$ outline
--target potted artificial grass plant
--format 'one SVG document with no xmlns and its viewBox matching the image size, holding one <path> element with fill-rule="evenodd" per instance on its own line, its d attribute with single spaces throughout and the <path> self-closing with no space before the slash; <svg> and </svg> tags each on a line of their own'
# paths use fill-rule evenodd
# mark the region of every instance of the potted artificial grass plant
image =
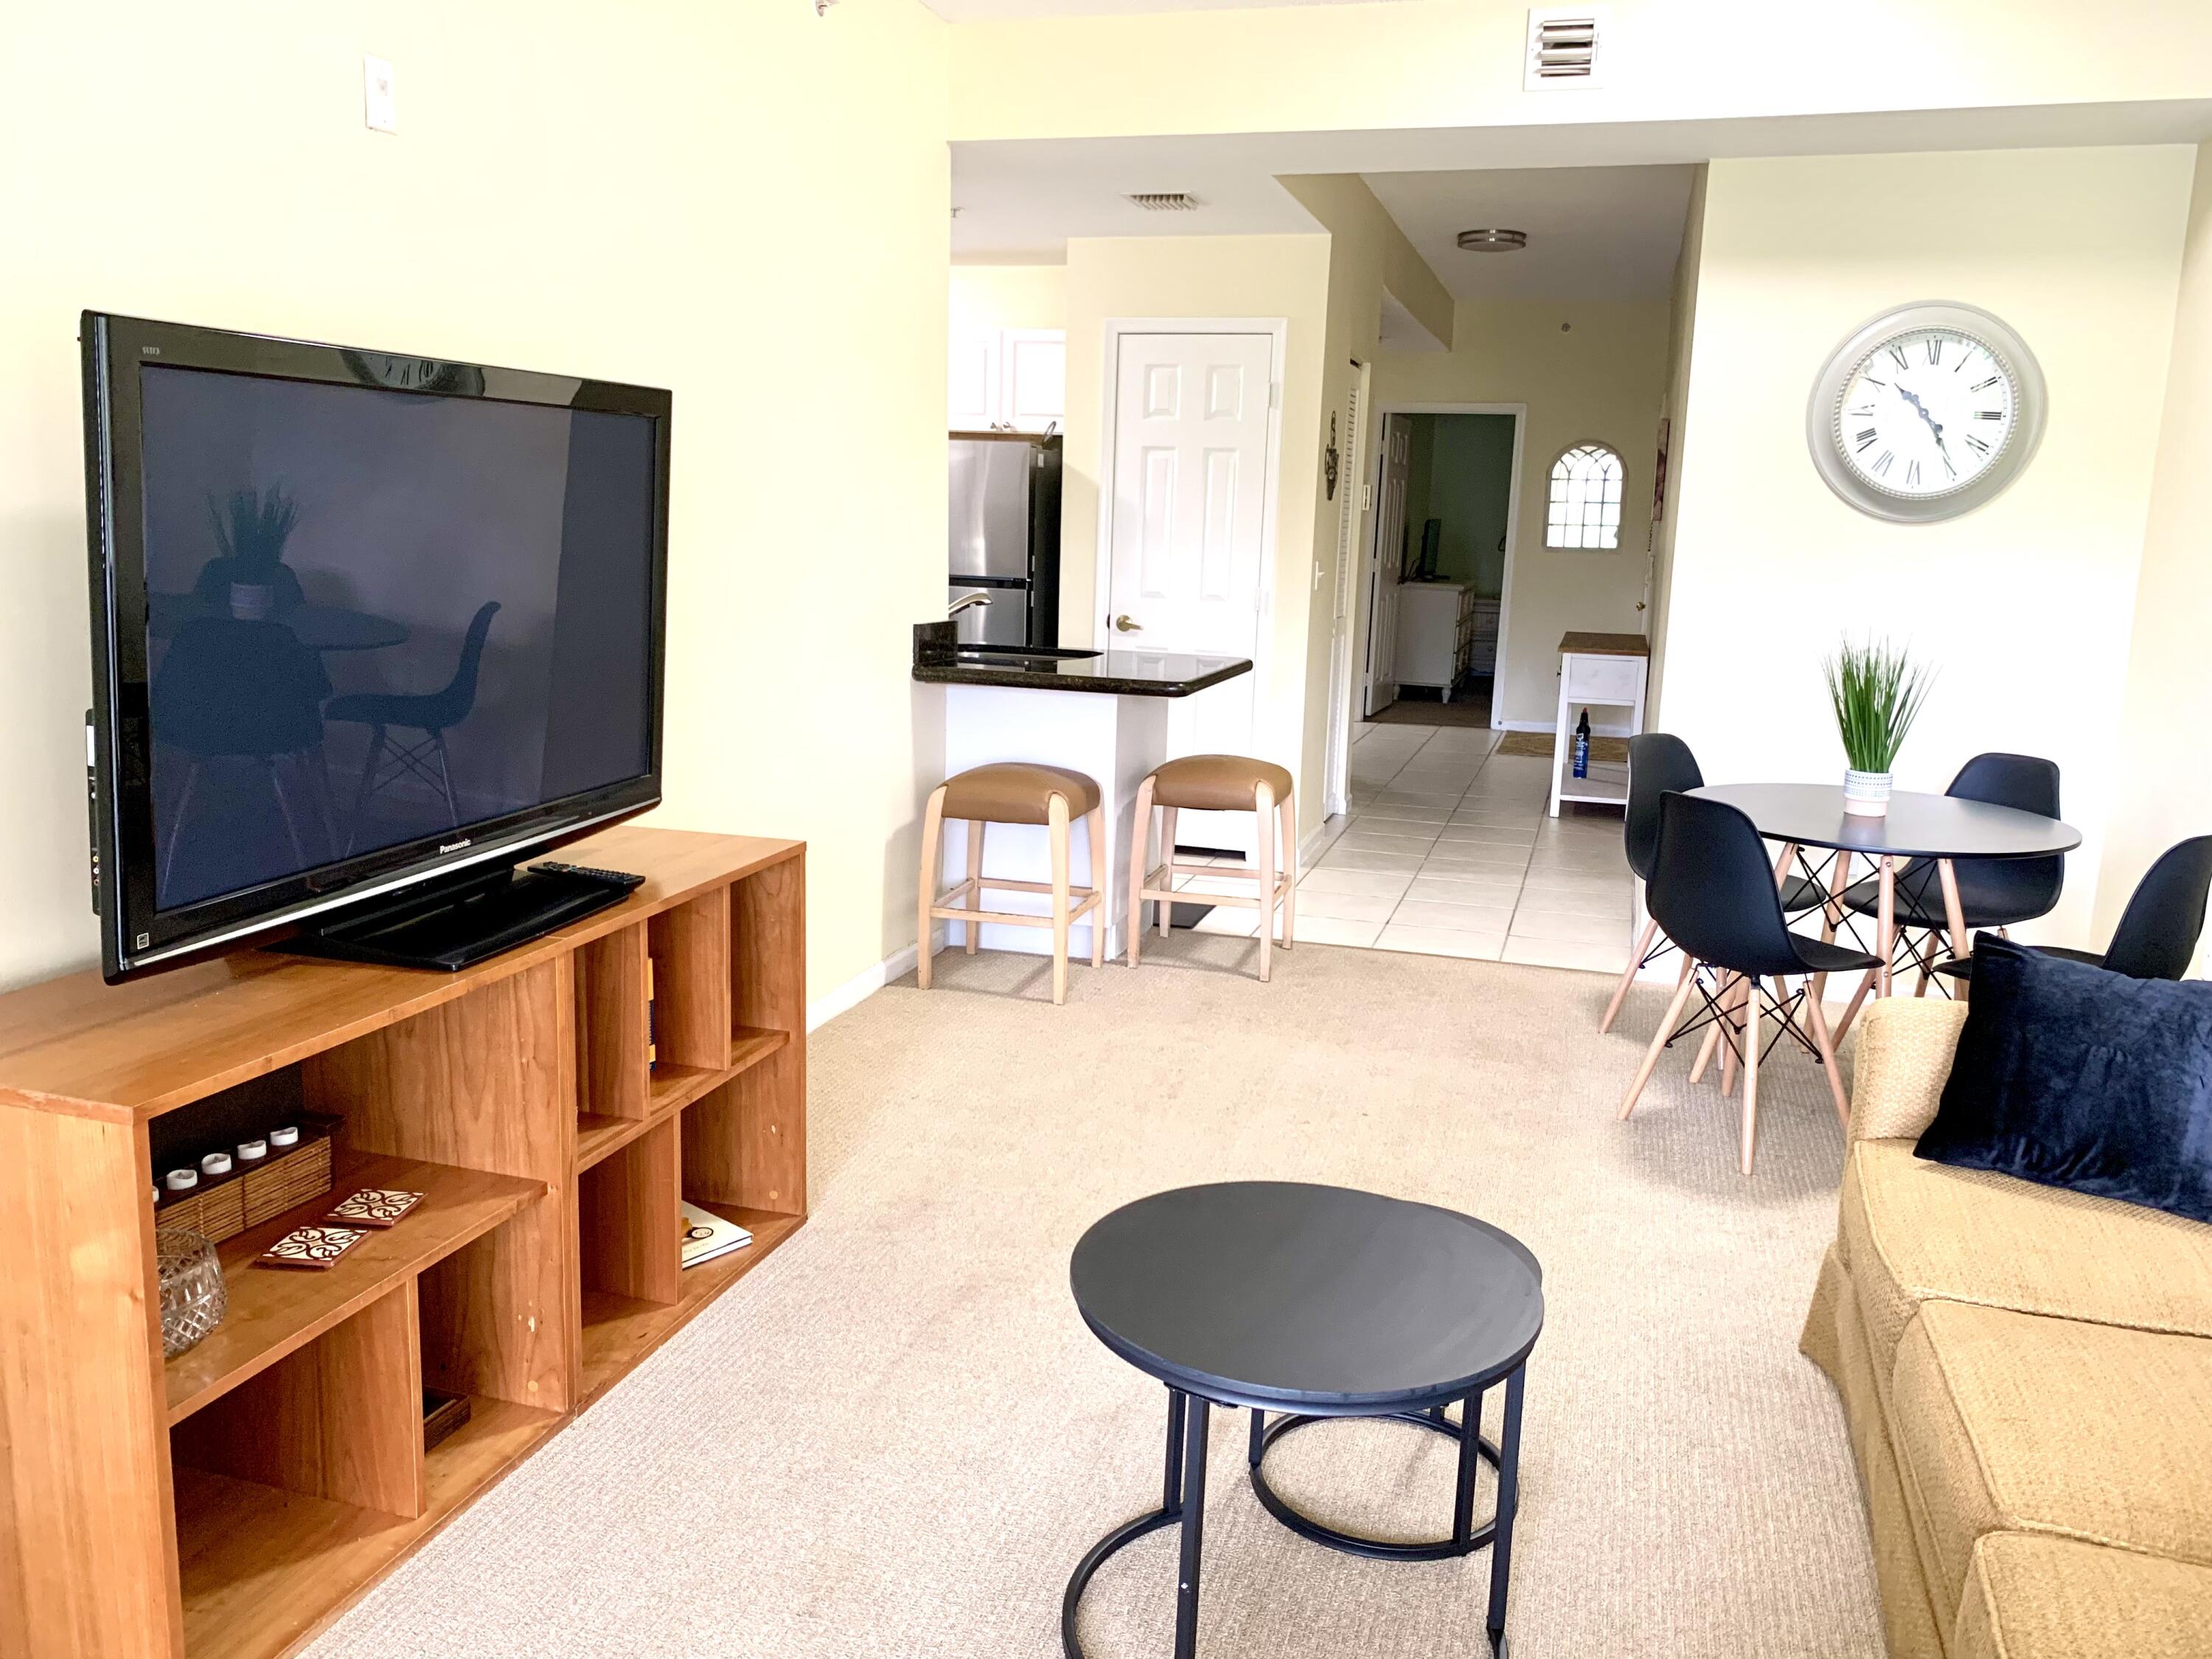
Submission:
<svg viewBox="0 0 2212 1659">
<path fill-rule="evenodd" d="M 1932 677 L 1904 651 L 1884 641 L 1854 645 L 1845 638 L 1836 655 L 1824 661 L 1824 672 L 1848 764 L 1844 803 L 1845 812 L 1863 816 L 1885 816 L 1892 791 L 1893 762 L 1929 691 Z"/>
<path fill-rule="evenodd" d="M 297 600 L 297 578 L 289 582 L 289 593 L 280 594 L 278 585 L 289 573 L 283 570 L 283 551 L 300 515 L 296 501 L 280 486 L 264 491 L 249 489 L 234 491 L 220 509 L 210 496 L 209 507 L 222 572 L 228 578 L 228 600 L 232 615 L 245 620 L 262 620 L 284 597 Z"/>
</svg>

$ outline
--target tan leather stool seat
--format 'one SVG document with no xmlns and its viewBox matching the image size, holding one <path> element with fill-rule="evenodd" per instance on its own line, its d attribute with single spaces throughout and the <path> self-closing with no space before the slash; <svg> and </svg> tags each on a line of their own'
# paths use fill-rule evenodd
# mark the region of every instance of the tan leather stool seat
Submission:
<svg viewBox="0 0 2212 1659">
<path fill-rule="evenodd" d="M 944 787 L 943 817 L 955 819 L 1041 825 L 1048 823 L 1050 801 L 1055 794 L 1066 799 L 1069 819 L 1084 817 L 1099 806 L 1102 794 L 1097 782 L 1079 771 L 1036 763 L 1009 763 L 989 764 L 969 769 L 948 780 Z M 1249 788 L 1243 804 L 1249 809 Z"/>
<path fill-rule="evenodd" d="M 1153 801 L 1157 806 L 1218 811 L 1253 811 L 1258 784 L 1267 784 L 1273 801 L 1279 805 L 1291 798 L 1292 775 L 1281 765 L 1255 757 L 1214 754 L 1183 757 L 1164 763 L 1153 775 Z"/>
</svg>

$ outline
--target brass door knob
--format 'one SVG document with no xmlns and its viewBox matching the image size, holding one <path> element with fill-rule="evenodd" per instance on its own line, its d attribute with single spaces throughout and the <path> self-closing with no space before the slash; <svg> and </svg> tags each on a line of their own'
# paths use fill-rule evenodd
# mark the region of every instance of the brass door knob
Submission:
<svg viewBox="0 0 2212 1659">
<path fill-rule="evenodd" d="M 1118 631 L 1126 632 L 1142 631 L 1141 625 L 1135 623 L 1125 613 L 1114 617 L 1114 626 Z"/>
</svg>

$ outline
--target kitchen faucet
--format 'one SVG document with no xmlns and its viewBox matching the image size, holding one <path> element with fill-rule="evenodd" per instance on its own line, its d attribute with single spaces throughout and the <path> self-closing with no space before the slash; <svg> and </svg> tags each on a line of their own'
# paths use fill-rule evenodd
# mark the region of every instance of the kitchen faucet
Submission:
<svg viewBox="0 0 2212 1659">
<path fill-rule="evenodd" d="M 951 605 L 945 614 L 948 619 L 957 616 L 963 611 L 972 607 L 990 605 L 994 599 L 988 592 L 977 592 L 968 594 Z"/>
</svg>

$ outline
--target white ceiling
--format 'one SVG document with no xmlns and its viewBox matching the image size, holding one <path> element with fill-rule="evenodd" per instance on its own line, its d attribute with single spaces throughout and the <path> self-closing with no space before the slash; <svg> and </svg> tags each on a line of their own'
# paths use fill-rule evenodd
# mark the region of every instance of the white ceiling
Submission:
<svg viewBox="0 0 2212 1659">
<path fill-rule="evenodd" d="M 1352 3 L 1354 0 L 923 0 L 923 3 L 948 21 L 957 22 L 1082 15 L 1128 15 L 1206 9 L 1249 8 L 1294 4 Z"/>
<path fill-rule="evenodd" d="M 1679 165 L 1370 173 L 1364 180 L 1441 281 L 1456 298 L 1625 301 L 1667 298 L 1683 236 L 1694 168 Z M 1517 228 L 1528 235 L 1528 247 L 1514 252 L 1468 252 L 1455 246 L 1458 232 L 1479 227 Z"/>
<path fill-rule="evenodd" d="M 1675 167 L 1713 158 L 2197 142 L 2212 136 L 2212 100 L 1672 122 L 1553 123 L 1515 127 L 961 142 L 952 146 L 953 202 L 963 210 L 951 226 L 953 258 L 963 263 L 1060 263 L 1069 237 L 1313 232 L 1319 228 L 1276 181 L 1277 175 L 1357 173 L 1371 179 L 1422 173 Z M 1193 214 L 1146 214 L 1121 198 L 1135 191 L 1189 191 L 1202 208 Z M 1541 244 L 1520 255 L 1453 257 L 1532 261 L 1543 255 Z M 1014 3 L 1014 0 L 943 0 L 948 5 Z"/>
</svg>

